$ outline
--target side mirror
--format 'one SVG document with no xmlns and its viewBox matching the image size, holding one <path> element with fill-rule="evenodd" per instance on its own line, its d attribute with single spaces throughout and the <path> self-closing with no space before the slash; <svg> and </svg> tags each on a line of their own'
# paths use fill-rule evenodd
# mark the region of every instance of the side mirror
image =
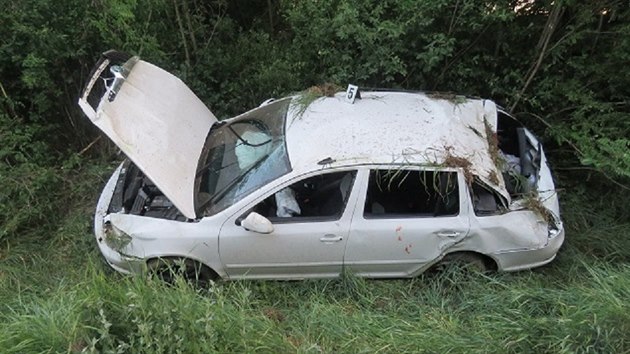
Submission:
<svg viewBox="0 0 630 354">
<path fill-rule="evenodd" d="M 268 234 L 273 232 L 274 230 L 273 224 L 265 217 L 255 212 L 250 212 L 246 218 L 241 221 L 241 226 L 246 230 L 263 234 Z"/>
</svg>

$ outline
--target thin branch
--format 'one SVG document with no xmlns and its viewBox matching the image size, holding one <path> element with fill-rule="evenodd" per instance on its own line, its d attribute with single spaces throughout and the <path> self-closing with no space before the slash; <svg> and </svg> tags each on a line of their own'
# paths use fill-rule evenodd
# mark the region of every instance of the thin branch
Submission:
<svg viewBox="0 0 630 354">
<path fill-rule="evenodd" d="M 597 29 L 596 31 L 596 35 L 592 46 L 592 50 L 594 51 L 597 45 L 597 44 L 600 34 L 603 24 L 604 14 L 600 14 L 600 16 Z"/>
<path fill-rule="evenodd" d="M 467 52 L 474 47 L 474 46 L 481 38 L 485 32 L 491 25 L 486 25 L 479 34 L 469 45 L 458 52 L 453 56 L 452 60 L 447 63 L 442 70 L 435 83 L 432 88 L 432 90 L 436 90 L 437 84 L 441 81 L 448 70 L 453 64 L 457 62 L 457 60 Z"/>
<path fill-rule="evenodd" d="M 551 128 L 553 126 L 544 119 L 538 115 L 534 114 L 535 113 L 525 112 L 521 112 L 517 114 L 523 115 L 521 114 L 526 114 L 531 116 L 537 119 L 543 123 L 547 128 Z"/>
<path fill-rule="evenodd" d="M 220 23 L 227 12 L 228 11 L 224 9 L 221 14 L 221 12 L 216 16 L 216 20 L 212 30 L 204 46 L 203 52 L 205 52 L 210 44 L 211 44 L 213 38 Z"/>
<path fill-rule="evenodd" d="M 187 67 L 190 68 L 191 66 L 190 57 L 188 47 L 186 40 L 186 37 L 182 21 L 179 11 L 177 0 L 173 0 L 175 11 L 176 18 L 178 25 L 182 41 L 184 48 L 185 55 Z"/>
<path fill-rule="evenodd" d="M 96 138 L 84 148 L 78 153 L 78 155 L 82 155 L 83 154 L 93 146 L 94 144 L 100 140 L 101 136 L 100 135 Z"/>
<path fill-rule="evenodd" d="M 6 100 L 7 113 L 9 113 L 9 116 L 15 119 L 17 116 L 11 104 L 11 101 L 1 82 L 0 83 L 0 92 L 1 90 L 3 96 Z"/>
<path fill-rule="evenodd" d="M 550 40 L 558 24 L 563 10 L 561 1 L 557 2 L 549 16 L 542 33 L 539 42 L 538 47 L 541 47 L 538 57 L 529 71 L 524 85 L 520 91 L 516 96 L 515 100 L 509 110 L 511 114 L 515 108 L 531 83 L 539 69 L 546 54 L 546 51 Z"/>
<path fill-rule="evenodd" d="M 187 24 L 189 37 L 190 37 L 193 50 L 193 54 L 196 55 L 197 51 L 197 45 L 195 35 L 192 24 L 190 11 L 188 5 L 187 0 L 183 0 L 183 8 L 184 14 Z"/>
<path fill-rule="evenodd" d="M 273 16 L 272 7 L 272 0 L 267 0 L 268 13 L 268 17 L 270 29 L 271 32 L 275 31 L 274 30 Z"/>
<path fill-rule="evenodd" d="M 451 34 L 455 23 L 456 21 L 456 16 L 459 6 L 460 0 L 457 0 L 455 7 L 451 16 L 451 20 L 449 26 L 447 34 L 447 36 Z"/>
</svg>

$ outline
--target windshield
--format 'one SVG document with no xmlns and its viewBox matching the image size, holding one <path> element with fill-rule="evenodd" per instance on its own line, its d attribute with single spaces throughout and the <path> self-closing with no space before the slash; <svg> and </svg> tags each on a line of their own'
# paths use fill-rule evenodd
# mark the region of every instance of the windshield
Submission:
<svg viewBox="0 0 630 354">
<path fill-rule="evenodd" d="M 249 112 L 228 123 L 213 128 L 209 134 L 202 154 L 197 174 L 197 180 L 199 193 L 196 201 L 197 209 L 204 211 L 203 215 L 214 215 L 271 181 L 289 172 L 291 168 L 286 151 L 284 135 L 284 122 L 291 99 L 284 99 L 269 104 Z"/>
</svg>

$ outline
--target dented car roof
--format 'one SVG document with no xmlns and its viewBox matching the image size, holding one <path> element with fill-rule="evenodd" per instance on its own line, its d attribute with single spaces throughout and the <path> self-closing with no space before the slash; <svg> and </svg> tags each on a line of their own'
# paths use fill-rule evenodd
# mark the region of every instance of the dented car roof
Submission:
<svg viewBox="0 0 630 354">
<path fill-rule="evenodd" d="M 322 167 L 319 162 L 329 159 L 325 164 L 333 166 L 360 164 L 416 164 L 440 167 L 461 167 L 495 189 L 509 201 L 510 197 L 493 154 L 497 154 L 495 133 L 497 125 L 497 106 L 493 101 L 481 99 L 471 99 L 460 96 L 444 98 L 423 93 L 397 92 L 361 92 L 361 98 L 355 100 L 353 104 L 347 102 L 343 93 L 338 93 L 331 97 L 322 97 L 312 102 L 306 107 L 302 107 L 299 99 L 295 99 L 287 119 L 286 138 L 289 157 L 294 170 L 307 172 Z"/>
</svg>

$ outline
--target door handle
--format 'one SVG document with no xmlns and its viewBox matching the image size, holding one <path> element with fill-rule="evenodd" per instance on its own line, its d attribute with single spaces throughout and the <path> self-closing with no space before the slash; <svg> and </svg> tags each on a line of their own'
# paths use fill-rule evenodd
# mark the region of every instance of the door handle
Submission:
<svg viewBox="0 0 630 354">
<path fill-rule="evenodd" d="M 439 232 L 435 233 L 439 236 L 444 237 L 456 237 L 460 235 L 462 233 L 455 231 L 441 231 L 443 232 Z"/>
<path fill-rule="evenodd" d="M 337 236 L 333 234 L 328 234 L 323 237 L 319 239 L 321 240 L 319 241 L 328 243 L 329 242 L 338 242 L 343 240 L 343 237 L 341 236 Z"/>
</svg>

